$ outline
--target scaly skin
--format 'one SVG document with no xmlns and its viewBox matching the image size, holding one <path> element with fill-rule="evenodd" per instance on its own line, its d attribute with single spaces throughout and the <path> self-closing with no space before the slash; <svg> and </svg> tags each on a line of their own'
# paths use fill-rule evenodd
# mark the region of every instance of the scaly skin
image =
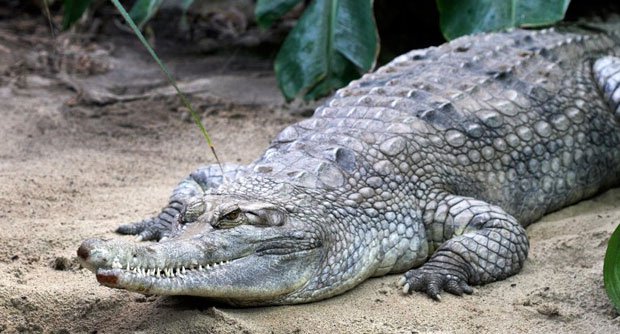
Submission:
<svg viewBox="0 0 620 334">
<path fill-rule="evenodd" d="M 618 21 L 588 26 L 539 31 L 519 30 L 461 38 L 436 48 L 413 51 L 338 91 L 312 118 L 284 129 L 260 158 L 248 166 L 226 166 L 226 183 L 221 174 L 215 167 L 200 168 L 177 187 L 167 208 L 156 218 L 118 228 L 120 233 L 139 235 L 140 240 L 160 240 L 148 245 L 117 241 L 86 240 L 77 254 L 103 285 L 147 293 L 204 296 L 239 305 L 303 303 L 323 299 L 347 291 L 369 277 L 406 271 L 399 283 L 404 292 L 421 291 L 438 300 L 442 290 L 459 295 L 472 292 L 471 286 L 492 282 L 517 273 L 524 264 L 529 246 L 524 227 L 550 212 L 579 201 L 615 184 L 620 180 L 620 70 Z"/>
</svg>

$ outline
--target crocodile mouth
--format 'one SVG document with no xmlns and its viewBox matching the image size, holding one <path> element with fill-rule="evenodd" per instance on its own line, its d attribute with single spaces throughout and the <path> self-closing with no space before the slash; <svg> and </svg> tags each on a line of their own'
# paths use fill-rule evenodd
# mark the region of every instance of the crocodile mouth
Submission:
<svg viewBox="0 0 620 334">
<path fill-rule="evenodd" d="M 274 300 L 303 286 L 316 271 L 323 253 L 322 243 L 316 239 L 301 237 L 261 236 L 260 242 L 212 234 L 208 243 L 199 238 L 168 241 L 150 244 L 137 244 L 121 240 L 112 240 L 90 239 L 83 242 L 77 252 L 83 266 L 96 274 L 97 281 L 104 286 L 147 294 L 164 295 L 191 295 L 219 299 L 230 303 Z"/>
<path fill-rule="evenodd" d="M 218 270 L 223 266 L 227 265 L 237 260 L 225 260 L 218 262 L 214 262 L 206 264 L 196 264 L 195 260 L 193 264 L 164 267 L 157 267 L 149 268 L 148 266 L 132 265 L 128 262 L 125 266 L 121 265 L 116 258 L 111 268 L 99 268 L 96 272 L 96 277 L 99 283 L 109 286 L 118 285 L 118 276 L 125 275 L 132 276 L 137 279 L 174 280 L 180 280 L 200 276 L 206 276 L 210 272 Z"/>
<path fill-rule="evenodd" d="M 278 298 L 302 287 L 309 279 L 314 271 L 311 258 L 316 258 L 317 249 L 311 249 L 284 255 L 280 254 L 257 255 L 253 254 L 245 257 L 206 264 L 200 264 L 185 266 L 174 266 L 163 268 L 133 267 L 125 265 L 121 268 L 96 268 L 96 278 L 99 283 L 107 287 L 123 289 L 144 294 L 167 295 L 188 295 L 212 298 L 236 305 L 252 304 L 256 300 L 269 300 Z"/>
</svg>

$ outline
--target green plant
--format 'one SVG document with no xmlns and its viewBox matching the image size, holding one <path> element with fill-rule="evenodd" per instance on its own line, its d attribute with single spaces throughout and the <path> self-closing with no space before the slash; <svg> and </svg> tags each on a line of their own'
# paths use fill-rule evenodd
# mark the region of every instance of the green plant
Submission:
<svg viewBox="0 0 620 334">
<path fill-rule="evenodd" d="M 379 49 L 377 30 L 372 11 L 372 0 L 312 0 L 295 26 L 285 40 L 276 58 L 274 66 L 280 88 L 286 99 L 290 100 L 301 95 L 306 100 L 314 99 L 325 95 L 372 69 L 375 63 Z M 451 39 L 467 34 L 522 26 L 533 27 L 555 23 L 563 18 L 570 0 L 516 0 L 506 1 L 484 0 L 436 0 L 440 15 L 440 25 L 445 38 Z M 301 0 L 257 0 L 255 14 L 258 24 L 262 27 L 267 28 L 303 1 Z M 163 0 L 136 0 L 130 11 L 130 15 L 140 28 L 154 16 Z M 81 16 L 92 0 L 63 0 L 65 11 L 63 27 L 67 28 Z M 195 0 L 178 0 L 185 11 Z"/>
<path fill-rule="evenodd" d="M 63 6 L 64 12 L 62 24 L 63 29 L 67 29 L 73 25 L 84 13 L 87 9 L 90 4 L 91 4 L 92 0 L 63 0 Z M 44 4 L 47 5 L 47 3 Z"/>
<path fill-rule="evenodd" d="M 508 1 L 486 0 L 437 0 L 437 6 L 440 13 L 440 27 L 445 38 L 449 40 L 465 35 L 481 32 L 495 31 L 508 28 L 519 27 L 538 27 L 553 24 L 563 19 L 569 4 L 571 0 L 514 0 Z"/>
<path fill-rule="evenodd" d="M 603 272 L 605 289 L 612 303 L 618 312 L 620 312 L 620 224 L 612 234 L 609 240 L 605 256 Z"/>
<path fill-rule="evenodd" d="M 315 99 L 325 95 L 367 72 L 373 67 L 378 53 L 378 36 L 372 12 L 371 0 L 314 0 L 306 9 L 296 25 L 285 40 L 276 57 L 274 67 L 280 88 L 287 100 L 291 100 L 301 93 L 305 99 Z M 258 0 L 257 14 L 275 16 L 274 12 L 259 12 L 263 7 L 263 3 L 268 2 L 272 4 L 279 1 Z M 272 21 L 257 15 L 259 22 Z M 288 2 L 290 6 L 290 0 L 282 0 Z"/>
</svg>

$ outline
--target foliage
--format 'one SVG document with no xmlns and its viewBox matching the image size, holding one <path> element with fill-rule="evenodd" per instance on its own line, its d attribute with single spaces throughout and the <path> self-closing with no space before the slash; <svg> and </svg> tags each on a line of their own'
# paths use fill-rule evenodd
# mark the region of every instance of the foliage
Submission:
<svg viewBox="0 0 620 334">
<path fill-rule="evenodd" d="M 378 52 L 378 36 L 372 10 L 372 0 L 312 0 L 284 42 L 276 58 L 274 66 L 280 88 L 288 101 L 300 95 L 307 99 L 314 99 L 327 94 L 373 68 Z M 436 0 L 440 15 L 440 26 L 445 37 L 451 39 L 467 34 L 521 26 L 534 27 L 555 23 L 563 18 L 570 0 L 516 0 L 506 1 L 484 0 Z M 301 4 L 303 0 L 257 0 L 255 14 L 259 26 L 267 28 L 297 6 Z M 130 11 L 130 15 L 141 29 L 156 13 L 163 0 L 136 0 Z M 82 14 L 93 0 L 63 0 L 65 11 L 62 28 L 69 28 Z M 195 0 L 177 0 L 185 11 Z"/>
<path fill-rule="evenodd" d="M 372 5 L 370 0 L 314 0 L 304 12 L 296 25 L 285 40 L 275 60 L 275 69 L 280 88 L 287 100 L 294 98 L 301 92 L 305 99 L 315 99 L 345 85 L 373 67 L 378 51 L 378 37 L 372 13 Z M 264 8 L 260 4 L 266 2 L 286 2 L 289 7 L 291 0 L 274 1 L 260 1 L 257 9 Z M 259 16 L 259 21 L 272 21 L 273 13 L 263 15 L 272 16 L 264 20 Z"/>
<path fill-rule="evenodd" d="M 604 277 L 604 283 L 608 296 L 618 312 L 620 312 L 620 224 L 612 234 L 609 241 L 604 261 L 603 275 Z"/>
<path fill-rule="evenodd" d="M 91 4 L 92 0 L 63 0 L 63 4 L 64 12 L 62 25 L 63 29 L 67 29 L 71 26 L 81 17 L 88 7 Z"/>
<path fill-rule="evenodd" d="M 134 4 L 129 12 L 129 15 L 131 18 L 140 29 L 153 17 L 159 8 L 163 0 L 137 0 Z"/>
<path fill-rule="evenodd" d="M 137 24 L 141 28 L 154 16 L 163 0 L 137 0 L 132 7 L 130 11 L 130 16 Z M 63 0 L 63 5 L 64 11 L 62 27 L 65 30 L 69 28 L 76 22 L 77 22 L 94 0 Z M 182 4 L 182 8 L 188 8 L 194 0 L 179 0 Z"/>
<path fill-rule="evenodd" d="M 562 20 L 568 7 L 570 0 L 515 0 L 507 1 L 485 0 L 437 0 L 437 4 L 440 14 L 440 26 L 445 38 L 449 40 L 468 34 L 492 31 L 515 27 L 536 27 L 549 25 Z"/>
<path fill-rule="evenodd" d="M 258 0 L 256 4 L 255 13 L 256 18 L 258 23 L 261 27 L 266 28 L 270 26 L 277 20 L 290 11 L 302 1 L 300 0 L 277 0 L 273 1 L 267 0 Z"/>
</svg>

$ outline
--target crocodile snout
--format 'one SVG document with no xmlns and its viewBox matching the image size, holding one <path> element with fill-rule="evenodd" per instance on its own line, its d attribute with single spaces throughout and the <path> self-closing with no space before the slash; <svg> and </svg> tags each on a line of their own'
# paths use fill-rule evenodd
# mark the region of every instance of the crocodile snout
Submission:
<svg viewBox="0 0 620 334">
<path fill-rule="evenodd" d="M 98 239 L 88 239 L 83 242 L 77 250 L 77 254 L 83 267 L 93 271 L 100 267 L 106 267 L 110 265 L 111 261 L 110 255 L 111 255 L 105 246 L 106 241 Z"/>
</svg>

